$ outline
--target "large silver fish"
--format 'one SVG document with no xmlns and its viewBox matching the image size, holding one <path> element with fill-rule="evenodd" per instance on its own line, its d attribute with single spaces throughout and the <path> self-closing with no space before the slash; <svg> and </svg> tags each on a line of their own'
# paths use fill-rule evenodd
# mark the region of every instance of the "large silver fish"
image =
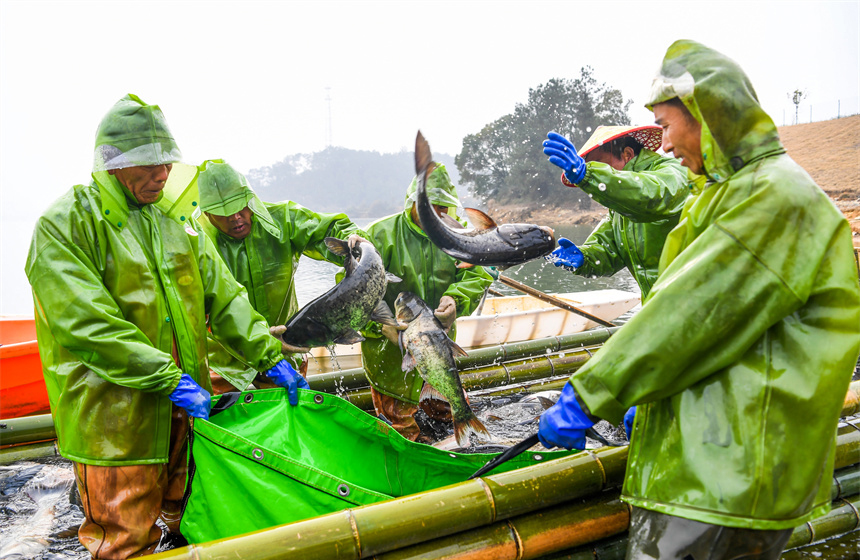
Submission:
<svg viewBox="0 0 860 560">
<path fill-rule="evenodd" d="M 364 327 L 371 319 L 385 325 L 398 326 L 389 307 L 383 300 L 388 282 L 400 282 L 401 279 L 385 271 L 381 258 L 373 245 L 357 235 L 352 235 L 345 241 L 331 237 L 326 238 L 325 242 L 331 252 L 344 257 L 345 277 L 340 283 L 299 310 L 285 325 L 286 330 L 280 335 L 283 342 L 293 347 L 308 348 L 338 344 L 353 344 L 365 340 L 358 330 Z"/>
<path fill-rule="evenodd" d="M 486 439 L 490 439 L 489 432 L 475 415 L 466 399 L 453 354 L 467 355 L 464 351 L 449 338 L 432 310 L 421 298 L 410 292 L 401 292 L 395 300 L 395 309 L 397 321 L 408 326 L 399 335 L 400 345 L 403 356 L 402 369 L 407 372 L 416 369 L 426 383 L 419 399 L 435 398 L 437 392 L 450 403 L 455 437 L 459 445 L 466 447 L 470 445 L 470 437 L 472 433 L 482 434 Z"/>
<path fill-rule="evenodd" d="M 418 179 L 416 209 L 422 230 L 432 242 L 448 255 L 469 265 L 495 266 L 503 269 L 541 257 L 551 252 L 555 247 L 554 233 L 551 228 L 532 224 L 507 224 L 497 225 L 489 216 L 477 209 L 466 208 L 465 212 L 475 229 L 465 231 L 460 224 L 446 214 L 441 217 L 434 212 L 426 192 L 426 179 L 435 167 L 429 145 L 419 130 L 416 138 L 415 157 L 415 168 Z"/>
</svg>

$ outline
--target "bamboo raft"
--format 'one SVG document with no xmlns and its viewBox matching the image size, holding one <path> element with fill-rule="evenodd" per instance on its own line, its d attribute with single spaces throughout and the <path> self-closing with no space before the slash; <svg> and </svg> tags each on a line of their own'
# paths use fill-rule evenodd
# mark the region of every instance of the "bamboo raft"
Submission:
<svg viewBox="0 0 860 560">
<path fill-rule="evenodd" d="M 421 558 L 504 559 L 624 559 L 630 511 L 620 499 L 620 489 L 626 465 L 627 448 L 604 447 L 526 468 L 485 477 L 389 501 L 346 510 L 227 539 L 185 547 L 156 555 L 153 559 L 220 559 L 238 556 L 247 560 L 306 558 L 405 560 Z M 473 395 L 490 395 L 561 388 L 573 372 L 580 368 L 616 329 L 601 329 L 570 335 L 485 348 L 458 359 L 465 388 Z M 838 425 L 836 469 L 832 486 L 833 509 L 830 514 L 796 528 L 786 549 L 792 549 L 860 529 L 860 425 L 851 420 Z M 56 454 L 53 425 L 49 414 L 0 422 L 0 464 Z M 361 369 L 310 376 L 311 389 L 339 394 L 365 410 L 371 409 L 368 383 Z M 846 417 L 860 413 L 860 382 L 853 382 L 850 387 L 840 416 Z"/>
</svg>

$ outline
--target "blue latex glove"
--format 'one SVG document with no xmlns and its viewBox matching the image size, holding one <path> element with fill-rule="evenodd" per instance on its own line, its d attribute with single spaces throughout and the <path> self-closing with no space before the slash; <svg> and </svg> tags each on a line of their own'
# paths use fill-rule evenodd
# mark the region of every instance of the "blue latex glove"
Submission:
<svg viewBox="0 0 860 560">
<path fill-rule="evenodd" d="M 585 431 L 595 425 L 582 410 L 576 398 L 575 390 L 571 384 L 567 382 L 557 403 L 545 411 L 540 418 L 538 436 L 540 441 L 546 448 L 561 447 L 568 449 L 585 449 Z"/>
<path fill-rule="evenodd" d="M 628 440 L 630 440 L 631 435 L 636 412 L 636 406 L 632 407 L 625 413 L 623 421 L 626 433 Z"/>
<path fill-rule="evenodd" d="M 586 162 L 577 152 L 574 146 L 568 139 L 561 135 L 554 132 L 547 133 L 548 140 L 543 142 L 543 152 L 549 156 L 549 161 L 564 170 L 566 178 L 572 183 L 577 184 L 584 179 L 586 172 Z"/>
<path fill-rule="evenodd" d="M 273 367 L 263 373 L 271 379 L 276 384 L 287 389 L 289 403 L 295 406 L 298 402 L 297 388 L 310 389 L 307 382 L 286 360 L 282 360 Z"/>
<path fill-rule="evenodd" d="M 183 373 L 181 377 L 178 385 L 169 396 L 170 400 L 180 407 L 186 410 L 189 416 L 206 419 L 208 420 L 211 406 L 211 395 L 196 382 L 193 379 L 190 375 Z"/>
<path fill-rule="evenodd" d="M 573 271 L 584 265 L 584 257 L 582 253 L 576 245 L 568 239 L 563 237 L 558 239 L 558 247 L 545 257 L 546 260 L 552 263 L 557 267 L 562 267 L 567 270 Z"/>
</svg>

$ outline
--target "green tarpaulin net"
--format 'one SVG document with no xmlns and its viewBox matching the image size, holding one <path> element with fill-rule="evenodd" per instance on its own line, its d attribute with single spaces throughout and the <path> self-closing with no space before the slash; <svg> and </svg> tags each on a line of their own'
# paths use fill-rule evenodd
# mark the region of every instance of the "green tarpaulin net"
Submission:
<svg viewBox="0 0 860 560">
<path fill-rule="evenodd" d="M 190 482 L 181 527 L 182 534 L 192 543 L 202 543 L 441 487 L 463 481 L 497 454 L 461 454 L 446 451 L 405 439 L 387 424 L 339 397 L 309 390 L 299 391 L 299 406 L 289 406 L 284 389 L 269 389 L 241 393 L 236 403 L 207 421 L 195 420 L 192 429 Z M 567 455 L 566 451 L 526 452 L 503 464 L 495 472 L 511 470 Z"/>
</svg>

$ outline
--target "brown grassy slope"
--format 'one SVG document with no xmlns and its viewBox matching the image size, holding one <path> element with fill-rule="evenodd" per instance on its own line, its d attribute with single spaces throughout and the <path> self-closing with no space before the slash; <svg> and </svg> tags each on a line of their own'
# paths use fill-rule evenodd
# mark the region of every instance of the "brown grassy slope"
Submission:
<svg viewBox="0 0 860 560">
<path fill-rule="evenodd" d="M 804 168 L 822 189 L 827 193 L 849 220 L 854 232 L 860 232 L 860 115 L 838 119 L 783 127 L 779 128 L 780 137 L 788 153 L 800 166 Z"/>
<path fill-rule="evenodd" d="M 783 127 L 779 128 L 780 137 L 790 156 L 809 173 L 816 182 L 833 200 L 850 221 L 853 229 L 860 236 L 860 115 L 838 119 Z M 607 212 L 602 209 L 585 212 L 575 209 L 546 206 L 533 208 L 507 205 L 497 205 L 491 199 L 488 203 L 488 213 L 498 222 L 526 221 L 551 225 L 585 223 L 596 223 Z"/>
</svg>

